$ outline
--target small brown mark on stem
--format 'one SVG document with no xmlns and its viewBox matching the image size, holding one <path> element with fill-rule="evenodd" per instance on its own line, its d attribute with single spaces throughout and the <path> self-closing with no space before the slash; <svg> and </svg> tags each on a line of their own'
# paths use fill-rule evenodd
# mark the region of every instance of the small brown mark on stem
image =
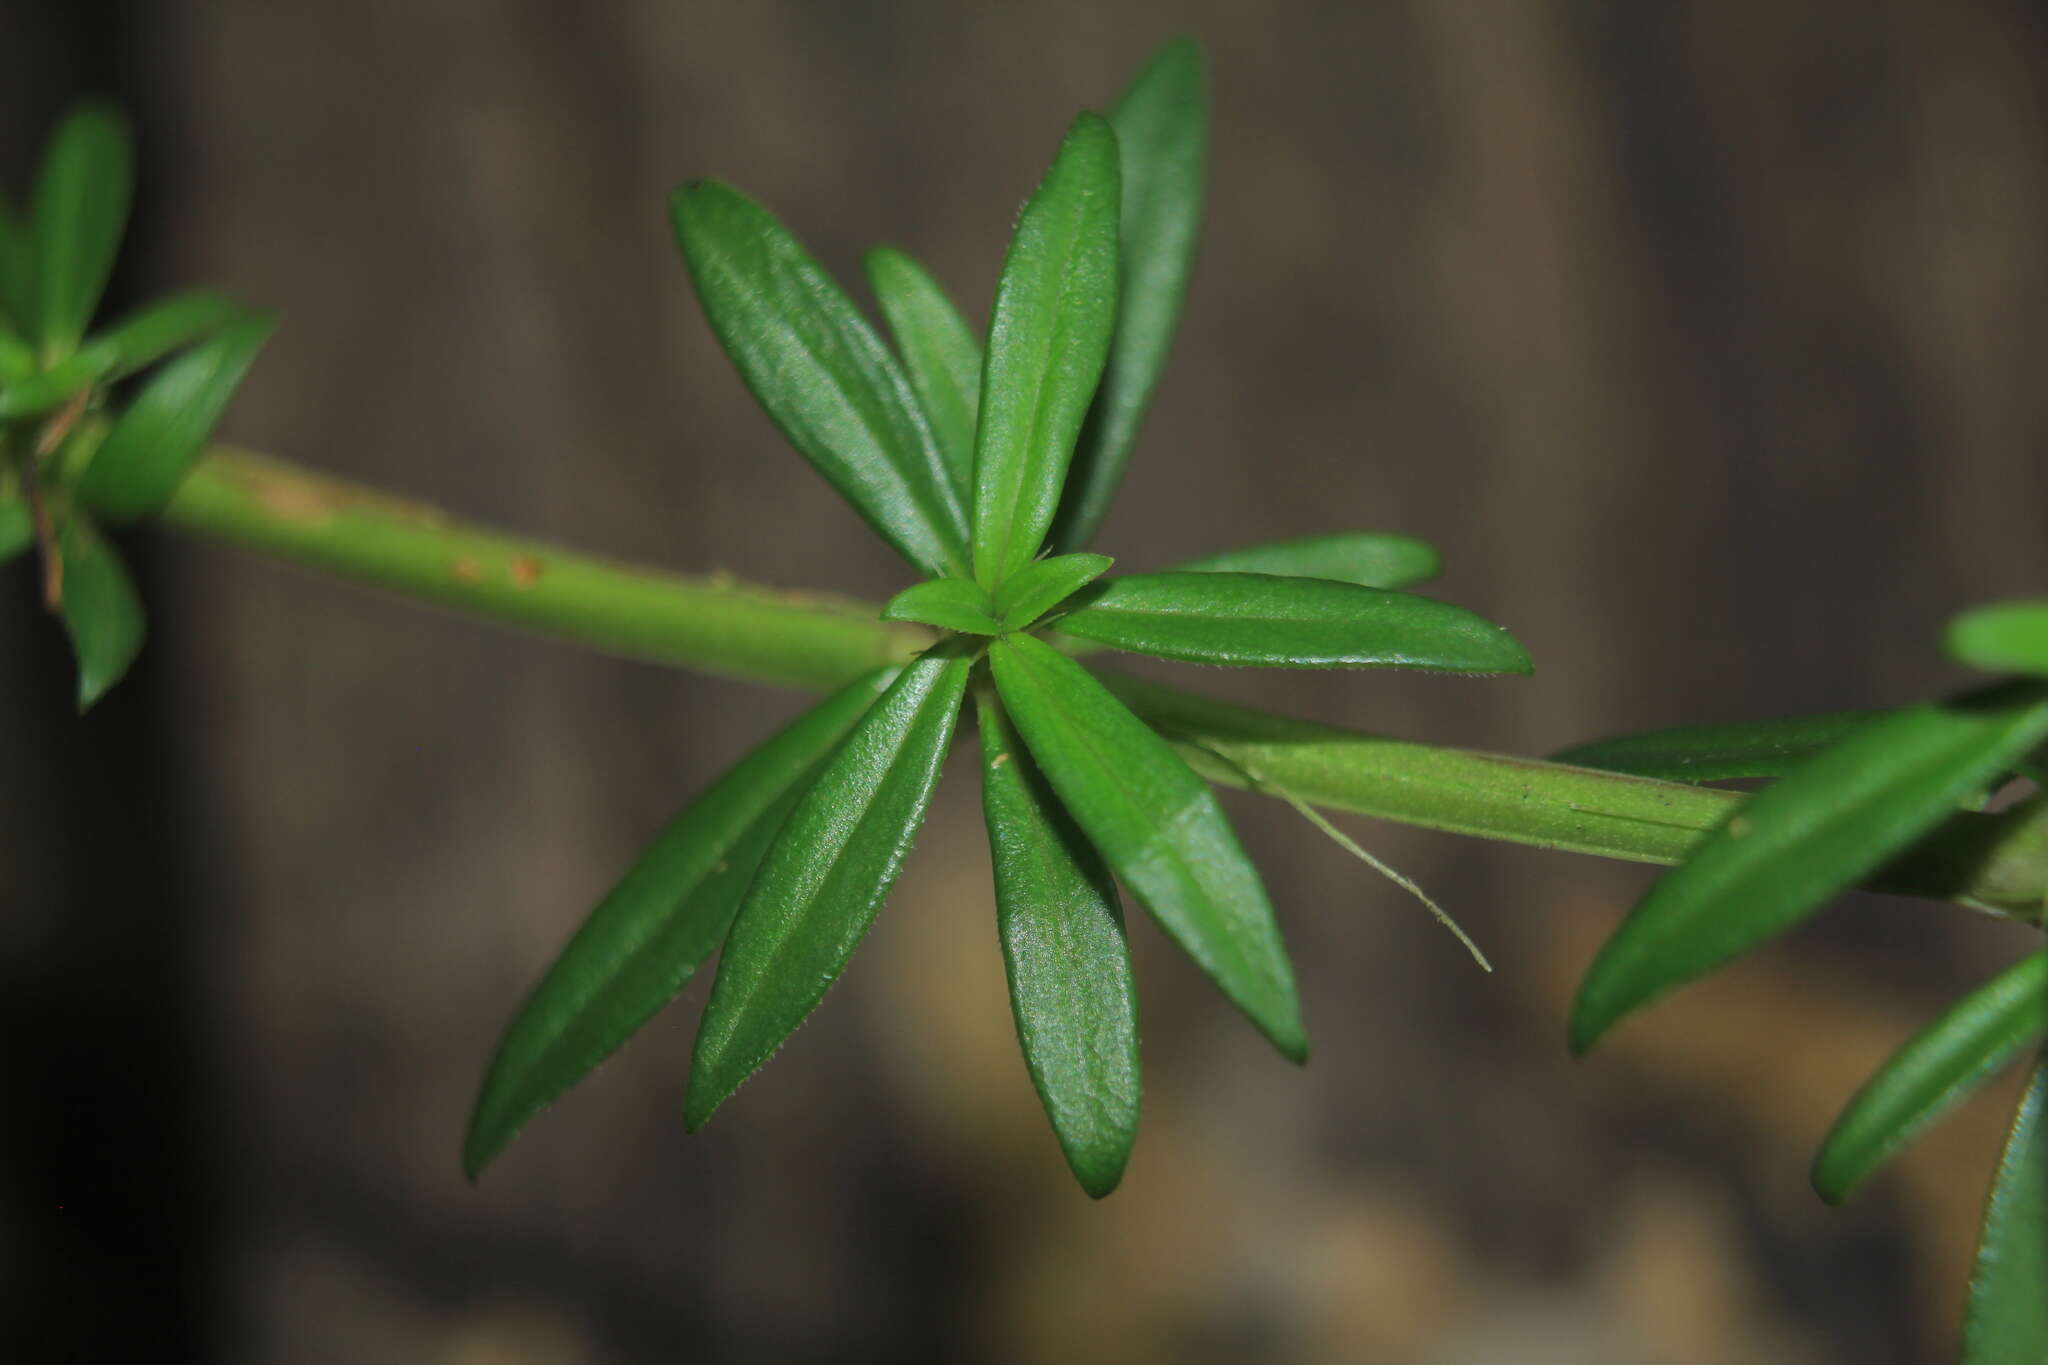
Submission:
<svg viewBox="0 0 2048 1365">
<path fill-rule="evenodd" d="M 515 586 L 522 588 L 531 588 L 538 582 L 545 570 L 541 560 L 532 556 L 522 556 L 513 560 L 509 567 L 510 576 Z"/>
</svg>

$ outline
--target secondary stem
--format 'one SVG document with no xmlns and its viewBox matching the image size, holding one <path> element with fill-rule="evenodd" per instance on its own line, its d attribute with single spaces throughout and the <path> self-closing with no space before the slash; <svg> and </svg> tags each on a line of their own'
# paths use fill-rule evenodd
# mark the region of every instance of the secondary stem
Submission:
<svg viewBox="0 0 2048 1365">
<path fill-rule="evenodd" d="M 469 612 L 575 640 L 611 652 L 738 678 L 816 690 L 834 688 L 879 665 L 905 661 L 934 639 L 925 629 L 880 623 L 876 607 L 824 594 L 778 592 L 720 577 L 697 577 L 614 563 L 452 520 L 433 507 L 306 471 L 251 452 L 216 448 L 192 470 L 163 515 L 171 525 Z M 1641 862 L 1673 864 L 1745 798 L 1739 793 L 1400 741 L 1243 708 L 1133 679 L 1117 678 L 1110 685 L 1212 780 L 1241 784 L 1251 770 L 1315 804 L 1466 835 Z M 2037 802 L 1994 816 L 1960 815 L 1873 880 L 1876 888 L 1958 902 L 2038 922 L 2048 879 L 2048 808 Z"/>
</svg>

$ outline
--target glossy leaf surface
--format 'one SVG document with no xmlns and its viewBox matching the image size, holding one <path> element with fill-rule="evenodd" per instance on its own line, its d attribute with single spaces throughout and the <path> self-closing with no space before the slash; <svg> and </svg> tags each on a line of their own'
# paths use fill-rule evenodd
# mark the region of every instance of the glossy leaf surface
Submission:
<svg viewBox="0 0 2048 1365">
<path fill-rule="evenodd" d="M 1961 1359 L 1964 1365 L 2025 1365 L 2048 1360 L 2048 1224 L 2048 1054 L 2039 1060 L 2016 1114 L 1989 1196 L 1966 1308 Z"/>
<path fill-rule="evenodd" d="M 1102 382 L 1081 437 L 1052 537 L 1057 552 L 1081 551 L 1092 540 L 1116 492 L 1150 400 L 1169 353 L 1182 306 L 1197 239 L 1204 189 L 1207 124 L 1204 60 L 1197 44 L 1178 38 L 1163 46 L 1124 94 L 1110 118 L 1121 148 L 1120 302 L 1114 338 Z"/>
<path fill-rule="evenodd" d="M 61 356 L 75 347 L 96 308 L 112 268 L 126 221 L 133 180 L 132 153 L 126 122 L 110 107 L 86 104 L 67 116 L 53 137 L 37 183 L 33 214 L 39 319 L 38 336 L 46 356 Z"/>
<path fill-rule="evenodd" d="M 108 378 L 116 378 L 142 368 L 184 346 L 200 340 L 237 321 L 252 316 L 235 301 L 214 291 L 196 290 L 164 298 L 118 321 L 93 338 L 93 345 L 105 345 L 115 358 Z"/>
<path fill-rule="evenodd" d="M 1085 553 L 1058 556 L 1033 562 L 1017 572 L 995 596 L 993 607 L 1004 630 L 1020 629 L 1030 625 L 1061 602 L 1108 570 L 1114 562 L 1109 556 Z"/>
<path fill-rule="evenodd" d="M 983 357 L 979 341 L 936 280 L 908 255 L 885 247 L 869 253 L 865 262 L 869 281 L 902 357 L 912 387 L 949 469 L 963 506 L 972 497 L 974 448 Z"/>
<path fill-rule="evenodd" d="M 2048 675 L 2048 601 L 2008 601 L 1973 609 L 1956 618 L 1949 627 L 1946 643 L 1950 656 L 1972 666 L 1994 671 Z"/>
<path fill-rule="evenodd" d="M 905 376 L 873 330 L 817 262 L 772 215 L 737 190 L 714 180 L 682 187 L 670 200 L 675 231 L 705 314 L 747 386 L 781 432 L 892 546 L 928 575 L 964 577 L 968 572 L 965 507 Z"/>
<path fill-rule="evenodd" d="M 1979 1084 L 2014 1059 L 2048 1029 L 2048 951 L 2024 959 L 1957 1003 L 1893 1054 L 1856 1093 L 1825 1138 L 1812 1167 L 1815 1190 L 1829 1203 L 1838 1203 L 1917 1134 L 1969 1095 Z"/>
<path fill-rule="evenodd" d="M 1000 706 L 984 697 L 978 708 L 983 760 L 983 803 L 993 863 L 999 928 L 1013 1012 L 1027 1068 L 1070 1168 L 1088 1194 L 1102 1198 L 1119 1184 L 1136 1135 L 1141 1091 L 1137 1010 L 1129 952 L 1114 883 L 1100 856 L 1063 808 L 1012 729 Z"/>
<path fill-rule="evenodd" d="M 1420 540 L 1398 535 L 1361 532 L 1314 536 L 1245 547 L 1208 556 L 1174 566 L 1176 572 L 1238 572 L 1327 579 L 1391 591 L 1433 580 L 1441 570 L 1441 557 L 1434 547 Z"/>
<path fill-rule="evenodd" d="M 993 644 L 989 656 L 1003 705 L 1058 797 L 1117 874 L 1160 924 L 1286 1056 L 1301 1062 L 1308 1051 L 1293 975 L 1265 890 L 1210 789 L 1168 745 L 1076 663 L 1029 635 L 1008 635 Z"/>
<path fill-rule="evenodd" d="M 999 633 L 988 595 L 972 581 L 959 579 L 939 579 L 916 584 L 898 594 L 887 603 L 880 614 L 882 620 L 920 623 L 974 635 L 991 636 Z"/>
<path fill-rule="evenodd" d="M 1074 121 L 1049 171 L 1021 213 L 999 279 L 982 382 L 974 477 L 973 554 L 976 580 L 992 592 L 1037 556 L 1056 510 L 1074 445 L 1099 380 L 1117 317 L 1118 148 L 1115 135 L 1103 118 L 1085 113 Z"/>
<path fill-rule="evenodd" d="M 1781 776 L 1824 749 L 1892 713 L 1886 711 L 1855 711 L 1666 729 L 1586 742 L 1555 754 L 1554 762 L 1671 781 L 1696 782 Z"/>
<path fill-rule="evenodd" d="M 910 664 L 854 728 L 794 809 L 766 853 L 731 929 L 696 1044 L 684 1118 L 693 1131 L 786 1040 L 823 997 L 845 966 L 893 885 L 925 812 L 954 730 L 969 669 L 967 657 L 934 651 Z"/>
<path fill-rule="evenodd" d="M 1687 861 L 1662 878 L 1603 947 L 1578 991 L 1569 1032 L 1572 1049 L 1581 1053 L 1623 1015 L 1797 924 L 1836 892 L 1860 880 L 1941 821 L 2048 734 L 2048 685 L 2010 685 L 1945 704 L 1912 707 L 1891 714 L 1824 751 L 1748 801 L 1698 845 Z"/>
<path fill-rule="evenodd" d="M 1464 609 L 1431 599 L 1325 580 L 1236 573 L 1163 573 L 1115 578 L 1092 586 L 1058 622 L 1061 633 L 1128 651 L 1198 663 L 1278 667 L 1387 666 L 1473 673 L 1530 673 L 1529 656 L 1507 631 Z"/>
<path fill-rule="evenodd" d="M 169 500 L 192 463 L 197 459 L 225 407 L 276 323 L 271 315 L 255 315 L 230 324 L 213 337 L 174 359 L 150 378 L 109 431 L 79 483 L 79 494 L 97 514 L 116 522 L 141 518 L 157 511 Z"/>
<path fill-rule="evenodd" d="M 145 631 L 143 608 L 127 570 L 115 551 L 83 517 L 73 516 L 62 528 L 59 539 L 62 568 L 62 616 L 71 641 L 79 673 L 78 706 L 84 713 L 121 679 L 142 647 Z"/>
<path fill-rule="evenodd" d="M 814 707 L 740 761 L 665 827 L 577 931 L 515 1017 L 494 1057 L 471 1119 L 463 1155 L 465 1171 L 473 1180 L 531 1118 L 588 1074 L 677 994 L 722 941 L 768 844 L 836 747 L 894 678 L 894 670 L 881 670 L 849 685 Z"/>
</svg>

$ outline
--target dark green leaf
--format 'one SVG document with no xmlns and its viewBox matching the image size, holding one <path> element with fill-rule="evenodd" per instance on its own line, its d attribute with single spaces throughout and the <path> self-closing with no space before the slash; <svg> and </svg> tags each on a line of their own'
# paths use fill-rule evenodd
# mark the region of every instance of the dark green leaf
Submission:
<svg viewBox="0 0 2048 1365">
<path fill-rule="evenodd" d="M 39 338 L 47 358 L 68 354 L 77 343 L 96 308 L 113 264 L 125 225 L 132 186 L 132 154 L 126 122 L 111 106 L 88 104 L 69 114 L 54 135 L 37 183 L 33 219 L 40 313 Z"/>
<path fill-rule="evenodd" d="M 1400 589 L 1426 582 L 1440 573 L 1441 561 L 1438 552 L 1424 541 L 1397 535 L 1360 532 L 1314 536 L 1240 548 L 1174 566 L 1176 572 L 1238 572 L 1327 579 L 1380 589 Z"/>
<path fill-rule="evenodd" d="M 2048 1068 L 2048 1054 L 2039 1061 L 2017 1112 L 1989 1197 L 1965 1315 L 1961 1365 L 2029 1365 L 2048 1360 L 2048 1214 Z"/>
<path fill-rule="evenodd" d="M 1025 628 L 1077 591 L 1107 571 L 1114 561 L 1108 556 L 1084 553 L 1058 556 L 1032 562 L 1012 576 L 995 596 L 993 608 L 1005 630 Z"/>
<path fill-rule="evenodd" d="M 1573 1051 L 1583 1052 L 1623 1015 L 1793 926 L 1838 891 L 1863 878 L 1941 821 L 2048 734 L 2048 685 L 2019 683 L 1954 701 L 1906 708 L 1873 723 L 1813 758 L 1742 805 L 1679 865 L 1660 880 L 1602 949 L 1579 989 L 1569 1032 Z"/>
<path fill-rule="evenodd" d="M 914 585 L 898 594 L 887 603 L 881 613 L 881 620 L 915 622 L 974 635 L 991 636 L 999 633 L 1000 628 L 993 616 L 988 595 L 974 582 L 960 579 L 937 579 Z"/>
<path fill-rule="evenodd" d="M 62 572 L 62 612 L 79 670 L 78 708 L 81 714 L 91 707 L 124 675 L 142 646 L 145 630 L 142 606 L 127 571 L 118 556 L 83 516 L 74 516 L 62 527 L 59 537 Z"/>
<path fill-rule="evenodd" d="M 1828 1203 L 1839 1203 L 1877 1168 L 2048 1030 L 2048 951 L 2025 958 L 1953 1006 L 1894 1053 L 1851 1099 L 1823 1142 L 1811 1170 L 1814 1188 Z"/>
<path fill-rule="evenodd" d="M 177 349 L 216 333 L 235 321 L 250 319 L 250 314 L 233 300 L 212 291 L 196 290 L 171 296 L 141 309 L 96 335 L 88 345 L 107 347 L 116 358 L 109 379 L 139 370 Z"/>
<path fill-rule="evenodd" d="M 816 706 L 743 759 L 686 808 L 656 837 L 570 940 L 507 1030 L 483 1084 L 464 1145 L 464 1168 L 472 1181 L 532 1117 L 588 1074 L 677 994 L 723 938 L 767 846 L 838 744 L 894 678 L 895 670 L 881 670 L 857 681 Z"/>
<path fill-rule="evenodd" d="M 1115 493 L 1171 345 L 1192 264 L 1201 213 L 1207 128 L 1204 62 L 1198 45 L 1178 38 L 1164 45 L 1127 91 L 1110 117 L 1122 150 L 1121 297 L 1116 330 L 1102 384 L 1082 434 L 1052 539 L 1057 551 L 1083 550 L 1093 537 Z"/>
<path fill-rule="evenodd" d="M 705 314 L 751 392 L 788 440 L 901 555 L 931 576 L 967 577 L 966 514 L 938 446 L 903 372 L 839 287 L 781 223 L 742 193 L 717 181 L 700 181 L 682 187 L 670 199 L 675 231 Z"/>
<path fill-rule="evenodd" d="M 33 229 L 5 196 L 0 196 L 0 313 L 12 323 L 12 329 L 26 340 L 32 340 L 40 327 L 40 313 L 36 292 L 37 267 Z"/>
<path fill-rule="evenodd" d="M 1390 666 L 1470 673 L 1529 673 L 1529 656 L 1507 631 L 1464 609 L 1427 598 L 1325 580 L 1236 573 L 1163 573 L 1110 579 L 1089 587 L 1057 624 L 1061 633 L 1128 651 L 1200 663 L 1276 667 Z"/>
<path fill-rule="evenodd" d="M 978 710 L 984 765 L 983 801 L 993 863 L 1000 934 L 1016 1026 L 1029 1073 L 1072 1172 L 1089 1195 L 1102 1198 L 1119 1184 L 1136 1135 L 1141 1092 L 1137 1015 L 1129 952 L 1113 880 L 1098 854 L 1058 802 L 1028 753 L 1020 746 L 999 704 L 983 695 Z"/>
<path fill-rule="evenodd" d="M 972 498 L 974 447 L 983 357 L 979 341 L 936 281 L 908 255 L 886 247 L 872 252 L 866 258 L 867 275 L 905 364 L 911 384 L 946 462 L 963 506 Z"/>
<path fill-rule="evenodd" d="M 2003 602 L 1974 609 L 1956 618 L 1949 627 L 1946 644 L 1949 653 L 1960 662 L 1986 670 L 2048 675 L 2048 602 L 2035 600 Z"/>
<path fill-rule="evenodd" d="M 1573 746 L 1553 756 L 1554 762 L 1671 781 L 1706 782 L 1731 779 L 1781 776 L 1817 753 L 1892 713 L 1887 710 L 1819 714 L 1766 720 L 1674 728 L 1604 739 Z"/>
<path fill-rule="evenodd" d="M 0 385 L 12 385 L 31 378 L 36 372 L 37 364 L 33 349 L 19 335 L 0 322 Z"/>
<path fill-rule="evenodd" d="M 997 640 L 989 654 L 1002 703 L 1060 799 L 1121 879 L 1161 925 L 1287 1057 L 1303 1062 L 1308 1051 L 1293 976 L 1265 890 L 1210 790 L 1167 745 L 1076 663 L 1031 636 L 1012 634 Z"/>
<path fill-rule="evenodd" d="M 935 787 L 962 701 L 970 660 L 941 648 L 914 661 L 862 719 L 796 806 L 769 849 L 733 924 L 696 1043 L 685 1116 L 692 1132 L 703 1125 L 724 1100 L 763 1064 L 814 1008 L 840 974 L 895 881 Z"/>
<path fill-rule="evenodd" d="M 108 433 L 81 479 L 78 493 L 95 512 L 115 522 L 153 515 L 171 498 L 192 463 L 197 459 L 220 416 L 276 322 L 270 315 L 253 315 L 233 323 L 208 340 L 177 357 L 151 377 Z"/>
<path fill-rule="evenodd" d="M 1068 464 L 1107 354 L 1117 310 L 1118 154 L 1116 136 L 1104 119 L 1084 112 L 1072 125 L 1052 166 L 1019 217 L 998 284 L 983 377 L 975 459 L 973 540 L 975 579 L 992 592 L 1036 557 L 1057 508 Z"/>
</svg>

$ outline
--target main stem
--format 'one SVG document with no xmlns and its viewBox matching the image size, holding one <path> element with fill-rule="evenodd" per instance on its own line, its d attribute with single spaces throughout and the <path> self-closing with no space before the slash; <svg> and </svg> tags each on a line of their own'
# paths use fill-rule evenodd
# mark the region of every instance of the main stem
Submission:
<svg viewBox="0 0 2048 1365">
<path fill-rule="evenodd" d="M 720 576 L 691 576 L 599 559 L 452 520 L 437 509 L 241 450 L 214 448 L 188 475 L 163 516 L 173 526 L 475 614 L 567 638 L 612 653 L 733 677 L 814 690 L 828 690 L 878 666 L 905 661 L 933 641 L 929 631 L 879 622 L 874 606 L 823 594 L 773 591 Z M 1127 703 L 1180 746 L 1192 765 L 1211 780 L 1241 786 L 1246 771 L 1318 805 L 1455 833 L 1640 862 L 1673 864 L 1745 798 L 1738 793 L 1390 739 L 1234 706 L 1131 678 L 1111 682 Z M 2048 811 L 2031 804 L 1997 816 L 1960 816 L 1885 870 L 1872 886 L 2040 921 L 2048 877 Z"/>
</svg>

